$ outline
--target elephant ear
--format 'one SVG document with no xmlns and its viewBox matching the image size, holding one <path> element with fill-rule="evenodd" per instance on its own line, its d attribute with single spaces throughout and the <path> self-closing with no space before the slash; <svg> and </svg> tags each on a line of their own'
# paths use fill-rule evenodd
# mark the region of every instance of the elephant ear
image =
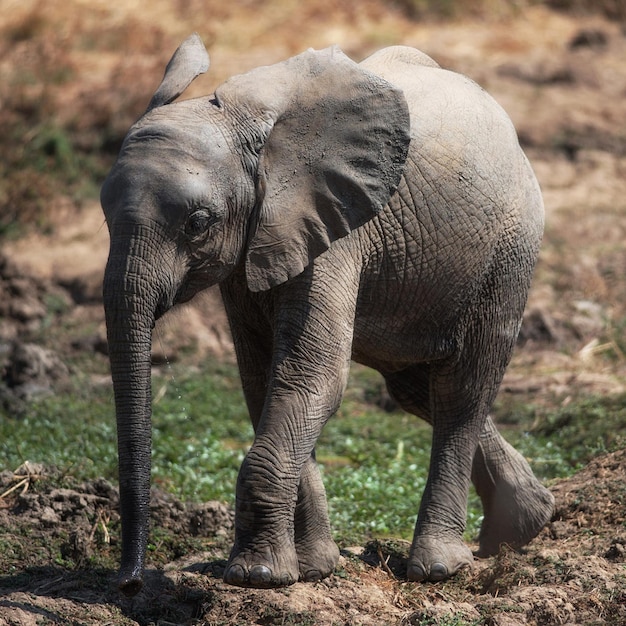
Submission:
<svg viewBox="0 0 626 626">
<path fill-rule="evenodd" d="M 383 79 L 363 69 L 335 47 L 319 51 L 309 51 L 279 64 L 259 69 L 225 83 L 215 96 L 226 100 L 233 91 L 246 94 L 261 115 L 264 124 L 271 129 L 261 150 L 258 171 L 258 210 L 248 243 L 246 270 L 248 285 L 252 291 L 266 290 L 300 274 L 312 260 L 329 248 L 332 242 L 347 235 L 376 215 L 386 204 L 399 183 L 408 151 L 410 123 L 407 104 L 402 92 Z"/>
<path fill-rule="evenodd" d="M 166 67 L 163 79 L 157 90 L 154 94 L 147 108 L 146 113 L 153 109 L 173 102 L 189 85 L 197 76 L 207 71 L 210 63 L 208 54 L 202 41 L 197 33 L 193 33 L 178 47 Z"/>
</svg>

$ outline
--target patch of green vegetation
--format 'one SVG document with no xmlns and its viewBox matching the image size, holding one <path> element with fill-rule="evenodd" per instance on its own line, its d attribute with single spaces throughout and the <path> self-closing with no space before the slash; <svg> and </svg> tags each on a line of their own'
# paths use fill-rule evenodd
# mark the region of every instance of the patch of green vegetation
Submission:
<svg viewBox="0 0 626 626">
<path fill-rule="evenodd" d="M 544 480 L 568 476 L 600 454 L 622 449 L 626 446 L 626 394 L 610 395 L 592 395 L 575 397 L 566 404 L 559 406 L 542 406 L 526 403 L 512 404 L 510 400 L 496 403 L 497 422 L 503 425 L 503 432 L 512 445 L 528 458 L 536 474 Z"/>
<path fill-rule="evenodd" d="M 77 385 L 73 391 L 41 399 L 28 405 L 19 419 L 4 413 L 0 422 L 0 457 L 3 469 L 15 469 L 26 461 L 40 462 L 81 478 L 93 478 L 100 476 L 110 479 L 116 476 L 116 463 L 115 429 L 112 400 L 109 393 L 102 389 L 81 388 Z"/>
<path fill-rule="evenodd" d="M 147 547 L 150 563 L 155 566 L 164 565 L 172 561 L 183 557 L 189 554 L 199 553 L 206 548 L 206 543 L 203 539 L 183 534 L 176 533 L 169 529 L 165 529 L 154 524 L 150 533 L 150 540 Z"/>
<path fill-rule="evenodd" d="M 386 413 L 374 405 L 364 403 L 360 376 L 370 377 L 370 373 L 360 373 L 357 367 L 351 387 L 338 413 L 326 425 L 317 447 L 317 457 L 322 466 L 334 528 L 340 528 L 346 542 L 356 541 L 364 536 L 377 536 L 394 535 L 407 538 L 412 535 L 421 494 L 425 484 L 430 452 L 431 434 L 429 426 L 412 416 L 402 412 Z M 378 380 L 368 378 L 365 389 L 378 384 Z"/>
<path fill-rule="evenodd" d="M 327 424 L 317 446 L 317 457 L 323 472 L 334 531 L 344 545 L 378 536 L 410 539 L 428 470 L 430 450 L 430 427 L 412 416 L 396 411 L 385 411 L 365 400 L 378 396 L 370 390 L 381 388 L 378 376 L 356 367 L 341 410 Z M 183 499 L 198 501 L 218 500 L 233 504 L 237 472 L 253 437 L 235 366 L 221 365 L 198 371 L 167 369 L 153 380 L 153 483 Z M 111 387 L 93 388 L 79 379 L 71 391 L 30 404 L 21 419 L 4 415 L 0 422 L 0 455 L 4 469 L 14 469 L 27 460 L 53 466 L 79 480 L 101 476 L 116 482 L 117 462 L 114 410 Z M 626 445 L 626 396 L 580 398 L 555 411 L 521 404 L 514 428 L 507 427 L 504 434 L 529 460 L 538 476 L 547 479 L 569 475 L 596 454 Z M 482 518 L 478 498 L 472 491 L 468 517 L 468 538 L 475 536 Z"/>
<path fill-rule="evenodd" d="M 234 503 L 234 492 L 237 474 L 246 451 L 253 439 L 253 430 L 248 417 L 236 370 L 228 367 L 218 367 L 209 372 L 165 378 L 155 380 L 156 398 L 153 411 L 153 474 L 156 483 L 184 499 L 204 501 L 217 500 Z"/>
</svg>

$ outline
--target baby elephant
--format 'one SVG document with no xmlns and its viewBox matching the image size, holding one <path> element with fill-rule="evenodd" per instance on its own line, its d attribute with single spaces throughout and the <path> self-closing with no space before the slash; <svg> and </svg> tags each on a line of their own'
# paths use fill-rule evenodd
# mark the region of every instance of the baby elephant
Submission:
<svg viewBox="0 0 626 626">
<path fill-rule="evenodd" d="M 324 489 L 315 460 L 315 444 L 323 427 L 342 401 L 351 359 L 379 370 L 396 402 L 434 427 L 429 478 L 421 500 L 408 566 L 409 581 L 442 580 L 474 560 L 463 540 L 469 484 L 473 481 L 484 506 L 479 555 L 494 554 L 503 542 L 517 547 L 529 542 L 552 516 L 553 498 L 534 476 L 524 459 L 500 437 L 488 415 L 516 341 L 543 230 L 543 208 L 540 190 L 508 117 L 482 89 L 466 78 L 441 68 L 428 56 L 408 47 L 385 48 L 357 65 L 336 47 L 309 52 L 229 79 L 210 96 L 173 103 L 197 75 L 208 70 L 208 55 L 197 34 L 190 36 L 174 54 L 144 116 L 132 126 L 102 190 L 101 200 L 110 233 L 110 253 L 104 279 L 104 297 L 117 420 L 122 531 L 121 590 L 130 595 L 141 589 L 149 519 L 151 434 L 150 353 L 153 323 L 169 309 L 218 282 L 229 319 L 255 439 L 241 467 L 237 484 L 235 541 L 223 578 L 233 585 L 264 588 L 320 580 L 334 571 L 340 553 L 331 535 Z"/>
</svg>

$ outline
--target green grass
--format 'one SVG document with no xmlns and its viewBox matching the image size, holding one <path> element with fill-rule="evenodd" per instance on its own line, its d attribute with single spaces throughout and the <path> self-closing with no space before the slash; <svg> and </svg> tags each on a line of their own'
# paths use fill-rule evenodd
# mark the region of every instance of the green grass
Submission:
<svg viewBox="0 0 626 626">
<path fill-rule="evenodd" d="M 360 542 L 373 537 L 410 538 L 427 473 L 430 450 L 430 427 L 403 412 L 386 412 L 366 400 L 380 384 L 376 375 L 357 367 L 339 413 L 329 421 L 318 443 L 317 454 L 324 475 L 334 532 L 342 543 Z M 253 436 L 235 367 L 221 365 L 201 372 L 168 370 L 154 379 L 153 446 L 153 483 L 185 500 L 205 501 L 215 499 L 233 504 L 237 471 Z M 29 406 L 20 420 L 4 415 L 0 421 L 0 469 L 14 469 L 27 460 L 54 466 L 74 478 L 85 479 L 100 476 L 116 481 L 116 449 L 114 414 L 110 388 L 92 388 L 85 381 L 77 382 L 73 391 L 42 400 Z M 553 412 L 528 405 L 508 407 L 516 426 L 506 425 L 505 434 L 528 459 L 538 475 L 546 479 L 568 475 L 594 455 L 626 443 L 620 434 L 626 425 L 626 397 L 583 398 Z M 467 536 L 476 534 L 482 514 L 475 495 L 471 496 Z"/>
<path fill-rule="evenodd" d="M 94 478 L 101 475 L 110 479 L 116 475 L 116 435 L 112 399 L 107 391 L 82 388 L 78 384 L 73 392 L 43 399 L 29 405 L 23 410 L 20 419 L 0 414 L 0 469 L 14 469 L 26 461 L 34 462 L 56 467 L 64 473 L 70 473 L 79 478 Z"/>
</svg>

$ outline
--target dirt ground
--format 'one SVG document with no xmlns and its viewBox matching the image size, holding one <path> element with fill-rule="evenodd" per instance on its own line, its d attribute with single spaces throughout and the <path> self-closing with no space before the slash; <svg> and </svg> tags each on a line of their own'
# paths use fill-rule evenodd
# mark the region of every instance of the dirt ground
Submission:
<svg viewBox="0 0 626 626">
<path fill-rule="evenodd" d="M 61 551 L 80 565 L 72 571 L 52 563 L 23 570 L 16 564 L 14 575 L 0 575 L 0 625 L 71 624 L 238 624 L 376 625 L 385 624 L 485 624 L 495 626 L 578 624 L 626 624 L 626 530 L 623 523 L 626 518 L 626 451 L 598 458 L 573 477 L 552 486 L 557 508 L 551 524 L 521 553 L 503 548 L 497 557 L 477 561 L 472 571 L 464 571 L 447 583 L 418 585 L 405 581 L 408 544 L 397 541 L 381 541 L 344 550 L 336 574 L 318 584 L 301 584 L 282 590 L 245 590 L 227 586 L 220 580 L 227 555 L 225 546 L 233 523 L 232 512 L 219 503 L 184 505 L 172 498 L 155 492 L 152 504 L 153 525 L 178 533 L 204 537 L 205 550 L 188 554 L 147 572 L 145 589 L 133 600 L 122 599 L 113 589 L 114 571 L 90 572 L 86 564 L 104 528 L 117 526 L 117 491 L 103 480 L 70 488 L 30 491 L 8 498 L 0 512 L 0 526 L 12 525 L 14 532 L 35 541 L 66 537 Z M 0 489 L 28 478 L 24 469 L 17 477 L 7 472 L 0 477 Z"/>
<path fill-rule="evenodd" d="M 516 356 L 503 383 L 502 394 L 525 395 L 556 406 L 585 393 L 617 394 L 626 391 L 626 62 L 626 26 L 599 15 L 566 15 L 540 6 L 445 22 L 415 20 L 381 2 L 236 2 L 226 5 L 211 2 L 155 0 L 148 16 L 134 0 L 116 6 L 106 1 L 7 2 L 1 14 L 0 100 L 15 96 L 15 69 L 47 61 L 71 66 L 71 79 L 55 84 L 21 83 L 20 107 L 43 97 L 58 122 L 89 130 L 107 124 L 110 132 L 123 132 L 147 104 L 172 50 L 192 29 L 200 32 L 212 57 L 212 71 L 191 88 L 193 96 L 207 92 L 229 75 L 281 59 L 305 49 L 337 43 L 357 61 L 381 46 L 398 43 L 420 47 L 444 66 L 467 74 L 492 93 L 510 114 L 542 185 L 547 213 L 546 236 Z M 558 502 L 552 522 L 528 548 L 518 553 L 507 549 L 445 583 L 417 585 L 406 582 L 404 574 L 408 545 L 390 539 L 344 550 L 338 571 L 326 581 L 273 591 L 242 590 L 225 586 L 220 579 L 232 529 L 232 512 L 220 504 L 186 505 L 155 491 L 153 505 L 153 525 L 189 539 L 189 550 L 166 563 L 153 559 L 144 592 L 131 601 L 119 596 L 112 587 L 115 571 L 89 569 L 90 555 L 113 541 L 118 522 L 116 488 L 103 481 L 62 486 L 38 476 L 48 470 L 40 467 L 0 468 L 0 528 L 42 546 L 63 540 L 64 555 L 76 565 L 72 570 L 42 555 L 0 573 L 0 625 L 71 624 L 364 624 L 480 624 L 485 626 L 626 624 L 626 451 L 595 459 L 578 475 L 550 486 Z M 78 350 L 99 351 L 104 335 L 99 289 L 109 241 L 96 200 L 73 201 L 62 193 L 50 199 L 52 228 L 3 242 L 0 262 L 0 360 L 5 359 L 8 344 L 51 320 L 43 302 L 63 302 L 43 349 L 49 359 Z M 158 347 L 171 358 L 233 357 L 224 316 L 214 291 L 165 321 L 158 329 Z M 89 326 L 91 335 L 76 343 L 76 329 Z M 54 332 L 54 324 L 73 333 Z"/>
</svg>

